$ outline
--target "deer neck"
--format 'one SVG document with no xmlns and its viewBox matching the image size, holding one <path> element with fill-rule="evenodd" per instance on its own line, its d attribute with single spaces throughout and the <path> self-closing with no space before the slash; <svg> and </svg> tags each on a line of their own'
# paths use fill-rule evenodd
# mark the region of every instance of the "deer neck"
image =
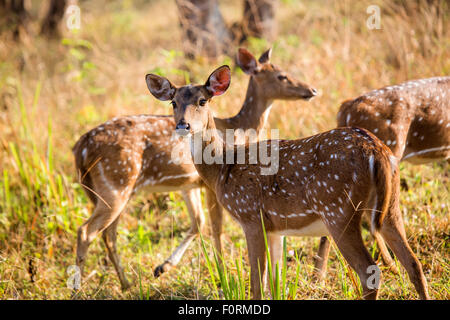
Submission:
<svg viewBox="0 0 450 320">
<path fill-rule="evenodd" d="M 225 144 L 222 137 L 216 129 L 215 121 L 210 112 L 206 129 L 192 134 L 190 142 L 191 152 L 192 159 L 195 167 L 203 181 L 213 190 L 215 190 L 215 186 L 221 170 L 225 161 Z M 215 159 L 220 159 L 223 161 L 215 161 Z M 213 153 L 213 158 L 209 157 Z"/>
<path fill-rule="evenodd" d="M 264 89 L 261 86 L 252 76 L 250 78 L 245 100 L 238 114 L 231 118 L 225 119 L 232 128 L 240 128 L 244 130 L 253 129 L 259 134 L 261 130 L 265 127 L 272 104 L 273 100 L 266 97 Z"/>
</svg>

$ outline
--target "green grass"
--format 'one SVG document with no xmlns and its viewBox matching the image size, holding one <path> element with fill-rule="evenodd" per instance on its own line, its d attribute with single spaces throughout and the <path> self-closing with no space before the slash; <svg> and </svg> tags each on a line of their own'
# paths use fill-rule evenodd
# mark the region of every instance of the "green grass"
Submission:
<svg viewBox="0 0 450 320">
<path fill-rule="evenodd" d="M 33 36 L 19 44 L 1 35 L 0 58 L 0 299 L 248 299 L 250 286 L 246 244 L 241 228 L 226 214 L 224 226 L 223 258 L 214 255 L 211 236 L 208 231 L 191 245 L 177 268 L 157 279 L 153 278 L 153 269 L 165 260 L 181 241 L 190 224 L 186 208 L 179 194 L 153 195 L 139 194 L 127 205 L 118 228 L 118 250 L 127 275 L 134 283 L 130 290 L 123 292 L 100 238 L 93 241 L 87 256 L 85 281 L 76 297 L 66 285 L 68 268 L 75 263 L 76 230 L 90 215 L 92 207 L 78 182 L 70 149 L 76 140 L 89 129 L 115 116 L 143 113 L 169 114 L 168 104 L 156 101 L 149 95 L 143 76 L 151 70 L 165 75 L 176 83 L 203 82 L 213 69 L 223 63 L 233 64 L 231 57 L 221 57 L 214 61 L 203 59 L 187 60 L 183 58 L 174 1 L 129 2 L 125 8 L 120 0 L 107 5 L 97 0 L 94 4 L 82 3 L 82 29 L 75 35 L 63 29 L 63 41 L 52 42 Z M 408 13 L 395 1 L 332 1 L 324 3 L 312 1 L 283 1 L 278 11 L 279 35 L 273 44 L 272 62 L 320 90 L 321 95 L 311 102 L 276 102 L 269 119 L 271 128 L 279 128 L 281 137 L 291 138 L 302 137 L 332 128 L 340 102 L 371 89 L 409 79 L 450 74 L 450 27 L 448 5 L 439 16 L 434 6 L 420 6 Z M 401 205 L 409 243 L 422 264 L 432 299 L 450 299 L 450 273 L 449 208 L 450 168 L 447 162 L 418 166 L 401 163 L 401 176 L 409 188 L 401 191 Z M 264 299 L 357 299 L 361 296 L 358 278 L 333 244 L 325 280 L 318 283 L 312 281 L 313 261 L 320 240 L 315 238 L 285 238 L 282 266 L 269 266 L 281 269 L 280 276 L 264 293 Z M 379 299 L 416 299 L 417 295 L 403 268 L 399 276 L 383 268 Z M 225 96 L 215 99 L 214 108 L 219 117 L 236 113 L 243 100 L 248 77 L 240 71 L 233 71 L 231 87 Z M 382 30 L 369 31 L 364 28 L 368 4 L 379 4 L 382 8 Z M 241 1 L 220 2 L 226 17 L 233 17 Z M 257 55 L 270 44 L 252 38 L 247 47 Z M 365 231 L 362 236 L 375 260 L 381 261 L 369 233 Z"/>
</svg>

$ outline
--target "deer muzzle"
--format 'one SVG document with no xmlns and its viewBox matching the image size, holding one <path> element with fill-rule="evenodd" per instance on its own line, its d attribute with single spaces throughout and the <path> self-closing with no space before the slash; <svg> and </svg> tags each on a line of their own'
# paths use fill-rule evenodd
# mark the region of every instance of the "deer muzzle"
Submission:
<svg viewBox="0 0 450 320">
<path fill-rule="evenodd" d="M 184 136 L 190 133 L 190 126 L 188 122 L 187 124 L 184 120 L 180 120 L 176 126 L 176 130 L 177 134 Z"/>
</svg>

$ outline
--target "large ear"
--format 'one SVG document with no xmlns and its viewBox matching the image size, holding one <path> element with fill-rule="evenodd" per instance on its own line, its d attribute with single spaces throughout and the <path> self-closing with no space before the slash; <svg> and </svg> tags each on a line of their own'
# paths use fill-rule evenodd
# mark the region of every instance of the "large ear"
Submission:
<svg viewBox="0 0 450 320">
<path fill-rule="evenodd" d="M 228 88 L 230 84 L 231 80 L 231 72 L 229 66 L 223 65 L 212 72 L 205 84 L 205 87 L 212 96 L 217 96 L 223 94 Z"/>
<path fill-rule="evenodd" d="M 174 96 L 176 91 L 176 87 L 167 79 L 163 77 L 153 74 L 146 74 L 146 80 L 147 86 L 149 90 L 152 94 L 154 96 L 158 99 L 163 101 L 172 100 Z"/>
<path fill-rule="evenodd" d="M 263 64 L 264 63 L 269 62 L 270 58 L 271 58 L 272 48 L 270 48 L 262 54 L 259 59 L 258 58 L 259 63 Z"/>
<path fill-rule="evenodd" d="M 243 48 L 239 48 L 237 56 L 237 63 L 238 65 L 246 74 L 251 75 L 255 74 L 255 73 L 258 69 L 258 63 L 255 58 L 247 49 Z"/>
</svg>

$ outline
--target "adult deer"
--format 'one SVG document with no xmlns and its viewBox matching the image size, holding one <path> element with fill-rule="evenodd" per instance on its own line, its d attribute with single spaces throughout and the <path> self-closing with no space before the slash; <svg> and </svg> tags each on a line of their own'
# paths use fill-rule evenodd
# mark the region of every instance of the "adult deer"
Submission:
<svg viewBox="0 0 450 320">
<path fill-rule="evenodd" d="M 263 225 L 267 234 L 272 266 L 280 266 L 282 236 L 318 236 L 331 235 L 344 257 L 360 277 L 364 298 L 374 300 L 379 290 L 369 282 L 370 270 L 378 269 L 361 238 L 360 221 L 363 212 L 371 211 L 373 232 L 382 234 L 407 271 L 421 298 L 428 299 L 427 285 L 420 263 L 408 245 L 399 206 L 399 174 L 396 159 L 388 148 L 377 138 L 366 130 L 357 128 L 340 128 L 299 140 L 272 140 L 238 146 L 225 144 L 216 130 L 216 124 L 208 105 L 212 97 L 223 94 L 228 88 L 231 76 L 228 66 L 222 66 L 213 72 L 204 85 L 176 87 L 166 79 L 151 74 L 150 90 L 155 97 L 162 100 L 172 100 L 177 133 L 189 136 L 191 154 L 196 169 L 207 186 L 215 191 L 218 200 L 241 225 L 246 236 L 251 272 L 251 290 L 253 298 L 259 299 L 265 282 L 266 252 Z M 267 172 L 267 164 L 261 155 L 261 150 L 271 152 L 271 169 L 274 165 L 278 170 Z M 213 162 L 200 160 L 208 153 L 223 160 Z M 243 152 L 245 161 L 242 165 L 236 162 Z M 254 154 L 258 147 L 259 158 Z"/>
<path fill-rule="evenodd" d="M 355 126 L 367 129 L 373 133 L 389 147 L 397 159 L 417 164 L 447 159 L 450 157 L 450 77 L 436 77 L 426 79 L 414 80 L 372 91 L 354 99 L 348 100 L 342 103 L 337 118 L 338 127 L 349 126 Z M 324 274 L 330 246 L 328 239 L 322 237 L 316 264 L 316 268 L 320 278 Z M 375 235 L 383 260 L 395 273 L 397 270 L 382 238 Z"/>
<path fill-rule="evenodd" d="M 345 101 L 341 106 L 337 118 L 338 126 L 357 126 L 365 128 L 371 131 L 385 143 L 399 160 L 414 163 L 423 163 L 450 158 L 450 77 L 435 77 L 426 79 L 413 80 L 372 91 L 354 99 Z"/>
<path fill-rule="evenodd" d="M 82 184 L 88 196 L 95 206 L 92 216 L 78 229 L 77 255 L 76 262 L 82 271 L 89 244 L 101 231 L 110 259 L 114 265 L 123 288 L 129 288 L 129 283 L 126 278 L 116 250 L 116 230 L 120 215 L 131 196 L 139 189 L 145 187 L 147 192 L 181 191 L 191 217 L 191 227 L 183 241 L 166 261 L 155 269 L 155 277 L 178 263 L 191 242 L 204 226 L 204 215 L 201 204 L 199 187 L 203 185 L 188 155 L 188 161 L 176 165 L 172 158 L 175 146 L 179 145 L 171 139 L 176 124 L 171 116 L 161 116 L 141 115 L 117 118 L 100 125 L 82 136 L 73 149 L 77 169 Z M 242 70 L 250 76 L 245 102 L 237 115 L 226 119 L 215 118 L 218 129 L 224 131 L 229 128 L 246 130 L 253 129 L 258 135 L 265 126 L 273 101 L 279 99 L 284 100 L 311 99 L 317 91 L 306 84 L 292 78 L 284 71 L 269 62 L 271 50 L 264 52 L 258 60 L 245 49 L 240 49 L 237 56 L 237 61 Z M 216 251 L 221 252 L 222 209 L 217 202 L 214 192 L 206 187 L 207 202 Z M 155 94 L 153 84 L 158 76 L 146 77 L 148 88 Z M 159 96 L 163 101 L 165 96 Z"/>
</svg>

